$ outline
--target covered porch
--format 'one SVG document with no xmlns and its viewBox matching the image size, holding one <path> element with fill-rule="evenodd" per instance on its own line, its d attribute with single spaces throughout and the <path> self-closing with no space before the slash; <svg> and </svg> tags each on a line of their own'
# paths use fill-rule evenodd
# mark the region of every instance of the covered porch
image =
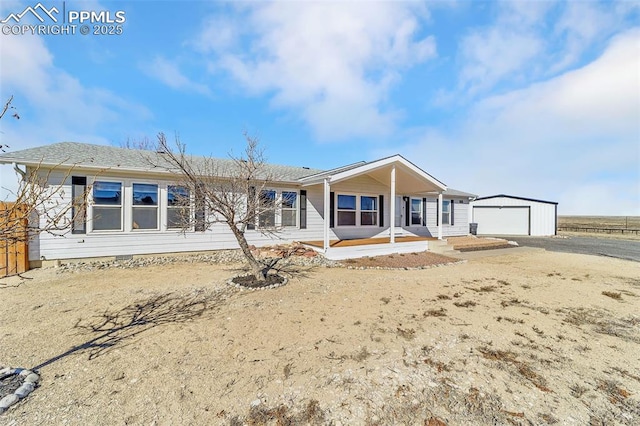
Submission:
<svg viewBox="0 0 640 426">
<path fill-rule="evenodd" d="M 444 184 L 399 155 L 367 163 L 363 162 L 310 176 L 301 180 L 303 188 L 307 187 L 315 194 L 321 195 L 317 204 L 322 219 L 323 239 L 304 243 L 332 259 L 339 259 L 396 253 L 427 251 L 429 239 L 442 239 L 442 227 L 438 225 L 427 228 L 427 199 L 432 199 L 431 217 L 435 225 L 436 211 L 442 211 L 443 193 L 447 188 Z"/>
</svg>

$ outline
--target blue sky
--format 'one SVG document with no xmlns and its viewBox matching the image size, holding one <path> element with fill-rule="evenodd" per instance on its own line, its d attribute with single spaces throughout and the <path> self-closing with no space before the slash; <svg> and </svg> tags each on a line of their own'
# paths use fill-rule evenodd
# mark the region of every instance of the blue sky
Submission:
<svg viewBox="0 0 640 426">
<path fill-rule="evenodd" d="M 500 193 L 558 201 L 560 214 L 640 215 L 640 2 L 463 1 L 408 2 L 315 2 L 65 1 L 65 11 L 125 11 L 122 35 L 59 35 L 0 35 L 0 100 L 12 95 L 21 120 L 5 117 L 0 123 L 0 141 L 14 150 L 64 141 L 119 145 L 127 140 L 154 139 L 157 132 L 178 133 L 190 153 L 219 156 L 243 149 L 243 130 L 259 137 L 270 162 L 324 168 L 400 153 L 451 187 L 484 196 Z M 38 3 L 3 1 L 0 8 L 1 19 Z M 13 188 L 15 179 L 10 167 L 1 167 L 2 187 Z M 63 9 L 63 1 L 41 1 L 44 7 Z"/>
</svg>

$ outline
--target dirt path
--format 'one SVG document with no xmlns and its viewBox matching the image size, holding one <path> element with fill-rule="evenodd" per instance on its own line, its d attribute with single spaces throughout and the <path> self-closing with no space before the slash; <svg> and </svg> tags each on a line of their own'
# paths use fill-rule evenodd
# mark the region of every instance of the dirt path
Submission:
<svg viewBox="0 0 640 426">
<path fill-rule="evenodd" d="M 267 419 L 288 419 L 295 424 L 423 424 L 433 417 L 447 424 L 492 423 L 545 423 L 586 424 L 593 422 L 636 424 L 640 421 L 640 279 L 636 262 L 590 256 L 547 252 L 520 252 L 437 268 L 405 271 L 320 268 L 298 271 L 285 287 L 267 291 L 243 292 L 223 284 L 238 271 L 230 265 L 178 264 L 125 270 L 119 269 L 59 274 L 53 269 L 29 272 L 34 279 L 0 291 L 0 365 L 31 367 L 41 365 L 42 385 L 33 394 L 0 417 L 0 423 L 37 424 L 266 424 Z"/>
</svg>

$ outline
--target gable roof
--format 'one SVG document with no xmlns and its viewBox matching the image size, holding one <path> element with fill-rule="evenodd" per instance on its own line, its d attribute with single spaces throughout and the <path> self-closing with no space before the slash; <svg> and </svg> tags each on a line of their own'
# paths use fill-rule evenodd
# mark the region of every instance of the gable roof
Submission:
<svg viewBox="0 0 640 426">
<path fill-rule="evenodd" d="M 555 205 L 559 204 L 557 203 L 559 202 L 548 201 L 530 198 L 521 197 L 502 194 L 498 194 L 498 195 L 489 196 L 477 198 L 476 199 L 475 201 L 491 199 L 496 198 L 509 198 L 519 200 L 537 202 Z"/>
<path fill-rule="evenodd" d="M 346 167 L 330 170 L 300 179 L 302 185 L 312 185 L 320 183 L 325 179 L 328 179 L 330 184 L 334 184 L 347 179 L 360 175 L 367 174 L 374 175 L 379 171 L 393 165 L 400 166 L 400 172 L 407 176 L 412 176 L 426 182 L 431 186 L 431 190 L 446 190 L 446 185 L 423 170 L 399 154 L 368 162 L 355 163 Z M 417 192 L 423 192 L 423 189 Z"/>
<path fill-rule="evenodd" d="M 162 173 L 171 168 L 162 153 L 152 151 L 122 148 L 110 146 L 70 142 L 62 142 L 8 153 L 0 154 L 0 163 L 16 163 L 34 166 L 41 164 L 47 166 L 63 166 L 99 169 L 115 169 L 128 171 Z M 272 176 L 274 180 L 284 182 L 295 182 L 303 177 L 321 172 L 321 170 L 304 167 L 270 164 L 266 164 L 266 173 Z M 235 163 L 230 159 L 210 158 L 198 156 L 189 156 L 196 170 L 205 168 L 214 169 L 222 176 L 231 174 Z M 155 168 L 153 164 L 160 166 Z"/>
</svg>

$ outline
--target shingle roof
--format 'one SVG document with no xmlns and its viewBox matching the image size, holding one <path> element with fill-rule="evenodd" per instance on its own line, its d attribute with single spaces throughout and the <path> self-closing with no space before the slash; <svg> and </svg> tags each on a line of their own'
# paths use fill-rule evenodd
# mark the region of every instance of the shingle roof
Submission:
<svg viewBox="0 0 640 426">
<path fill-rule="evenodd" d="M 33 165 L 39 164 L 48 165 L 62 165 L 108 169 L 155 172 L 163 171 L 170 168 L 163 154 L 149 151 L 72 142 L 62 142 L 49 145 L 0 154 L 0 163 L 14 163 Z M 321 172 L 322 170 L 303 167 L 271 164 L 267 164 L 265 170 L 274 181 L 293 182 L 301 178 Z M 214 170 L 218 176 L 230 174 L 234 164 L 231 159 L 210 158 L 194 156 L 190 156 L 195 170 Z"/>
<path fill-rule="evenodd" d="M 478 196 L 477 195 L 465 192 L 450 188 L 446 188 L 448 189 L 443 192 L 443 196 L 455 196 L 462 197 L 475 198 Z"/>
</svg>

